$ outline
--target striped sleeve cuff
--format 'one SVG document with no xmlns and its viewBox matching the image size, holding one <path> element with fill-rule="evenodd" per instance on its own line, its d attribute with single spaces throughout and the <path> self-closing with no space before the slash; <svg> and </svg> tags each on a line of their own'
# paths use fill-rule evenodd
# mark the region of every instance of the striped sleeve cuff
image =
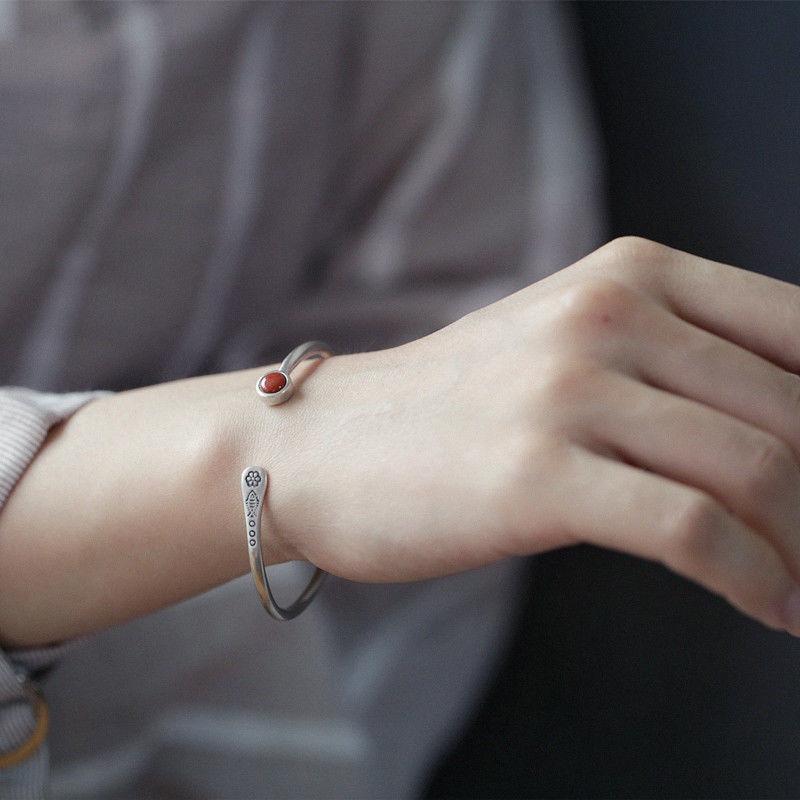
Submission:
<svg viewBox="0 0 800 800">
<path fill-rule="evenodd" d="M 14 486 L 43 443 L 50 428 L 57 423 L 68 417 L 92 399 L 112 393 L 103 391 L 62 394 L 43 393 L 20 387 L 0 388 L 0 510 L 4 505 Z"/>
</svg>

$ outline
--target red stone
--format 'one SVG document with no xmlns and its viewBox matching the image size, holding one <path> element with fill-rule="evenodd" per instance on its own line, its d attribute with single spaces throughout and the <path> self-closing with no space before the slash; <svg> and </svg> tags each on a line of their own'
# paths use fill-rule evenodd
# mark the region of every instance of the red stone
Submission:
<svg viewBox="0 0 800 800">
<path fill-rule="evenodd" d="M 287 382 L 285 375 L 277 371 L 276 371 L 265 374 L 259 381 L 259 387 L 263 393 L 268 394 L 276 393 L 285 387 Z"/>
</svg>

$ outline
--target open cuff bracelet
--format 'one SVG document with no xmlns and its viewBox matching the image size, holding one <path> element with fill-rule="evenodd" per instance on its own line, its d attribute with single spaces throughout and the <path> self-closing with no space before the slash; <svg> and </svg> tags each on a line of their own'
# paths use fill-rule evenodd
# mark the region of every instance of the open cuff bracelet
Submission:
<svg viewBox="0 0 800 800">
<path fill-rule="evenodd" d="M 241 483 L 248 551 L 252 576 L 261 601 L 267 612 L 276 620 L 287 621 L 299 615 L 310 603 L 319 589 L 327 573 L 317 567 L 305 589 L 294 603 L 284 608 L 277 603 L 272 593 L 263 560 L 261 540 L 262 512 L 265 502 L 269 479 L 268 471 L 259 466 L 249 466 L 242 472 Z M 259 378 L 256 388 L 259 395 L 271 405 L 277 405 L 286 401 L 292 396 L 294 389 L 290 373 L 304 360 L 329 358 L 332 354 L 331 348 L 318 340 L 301 344 L 288 354 L 277 371 L 268 372 Z"/>
</svg>

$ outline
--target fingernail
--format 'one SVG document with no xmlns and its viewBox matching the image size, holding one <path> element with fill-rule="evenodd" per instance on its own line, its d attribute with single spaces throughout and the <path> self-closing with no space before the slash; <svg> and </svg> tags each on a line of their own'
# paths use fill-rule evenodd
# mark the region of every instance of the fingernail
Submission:
<svg viewBox="0 0 800 800">
<path fill-rule="evenodd" d="M 794 635 L 800 635 L 800 588 L 795 588 L 789 595 L 784 606 L 784 613 L 787 629 Z"/>
</svg>

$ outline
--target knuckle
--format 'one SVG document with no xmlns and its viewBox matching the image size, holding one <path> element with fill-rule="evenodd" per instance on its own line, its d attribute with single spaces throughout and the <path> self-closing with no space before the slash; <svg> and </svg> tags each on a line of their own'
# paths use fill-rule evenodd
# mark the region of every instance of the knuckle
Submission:
<svg viewBox="0 0 800 800">
<path fill-rule="evenodd" d="M 594 335 L 624 326 L 636 312 L 640 301 L 638 293 L 616 280 L 604 277 L 593 277 L 564 290 L 560 300 L 560 322 L 569 333 L 586 332 Z"/>
<path fill-rule="evenodd" d="M 562 404 L 566 402 L 578 401 L 589 393 L 593 393 L 599 379 L 600 368 L 592 363 L 581 360 L 573 360 L 554 363 L 540 375 L 537 397 L 542 398 L 549 404 Z"/>
<path fill-rule="evenodd" d="M 793 452 L 786 444 L 776 437 L 765 434 L 752 450 L 753 454 L 749 468 L 743 472 L 743 492 L 753 503 L 763 503 L 768 499 L 776 498 L 783 494 L 786 487 L 793 481 L 797 468 Z"/>
<path fill-rule="evenodd" d="M 532 481 L 543 468 L 548 472 L 552 471 L 555 467 L 563 461 L 563 444 L 552 437 L 533 433 L 520 433 L 504 448 L 506 468 L 504 472 L 504 481 L 509 481 L 512 485 L 520 487 L 526 494 L 530 494 Z"/>
<path fill-rule="evenodd" d="M 702 491 L 693 492 L 676 510 L 669 526 L 668 534 L 670 542 L 667 555 L 667 561 L 681 564 L 690 563 L 708 563 L 717 559 L 717 555 L 726 544 L 728 537 L 726 521 L 727 514 L 715 499 Z"/>
<path fill-rule="evenodd" d="M 495 466 L 483 487 L 485 503 L 491 512 L 491 517 L 499 526 L 512 554 L 520 555 L 529 547 L 531 526 L 537 527 L 545 523 L 549 513 L 542 503 L 542 494 L 536 490 L 542 483 L 558 480 L 568 467 L 569 449 L 563 440 L 542 434 L 521 434 L 507 441 L 494 462 Z"/>
<path fill-rule="evenodd" d="M 613 239 L 604 246 L 608 251 L 609 256 L 614 260 L 624 263 L 646 263 L 662 259 L 670 252 L 670 248 L 665 245 L 643 237 L 632 235 L 627 235 Z"/>
</svg>

